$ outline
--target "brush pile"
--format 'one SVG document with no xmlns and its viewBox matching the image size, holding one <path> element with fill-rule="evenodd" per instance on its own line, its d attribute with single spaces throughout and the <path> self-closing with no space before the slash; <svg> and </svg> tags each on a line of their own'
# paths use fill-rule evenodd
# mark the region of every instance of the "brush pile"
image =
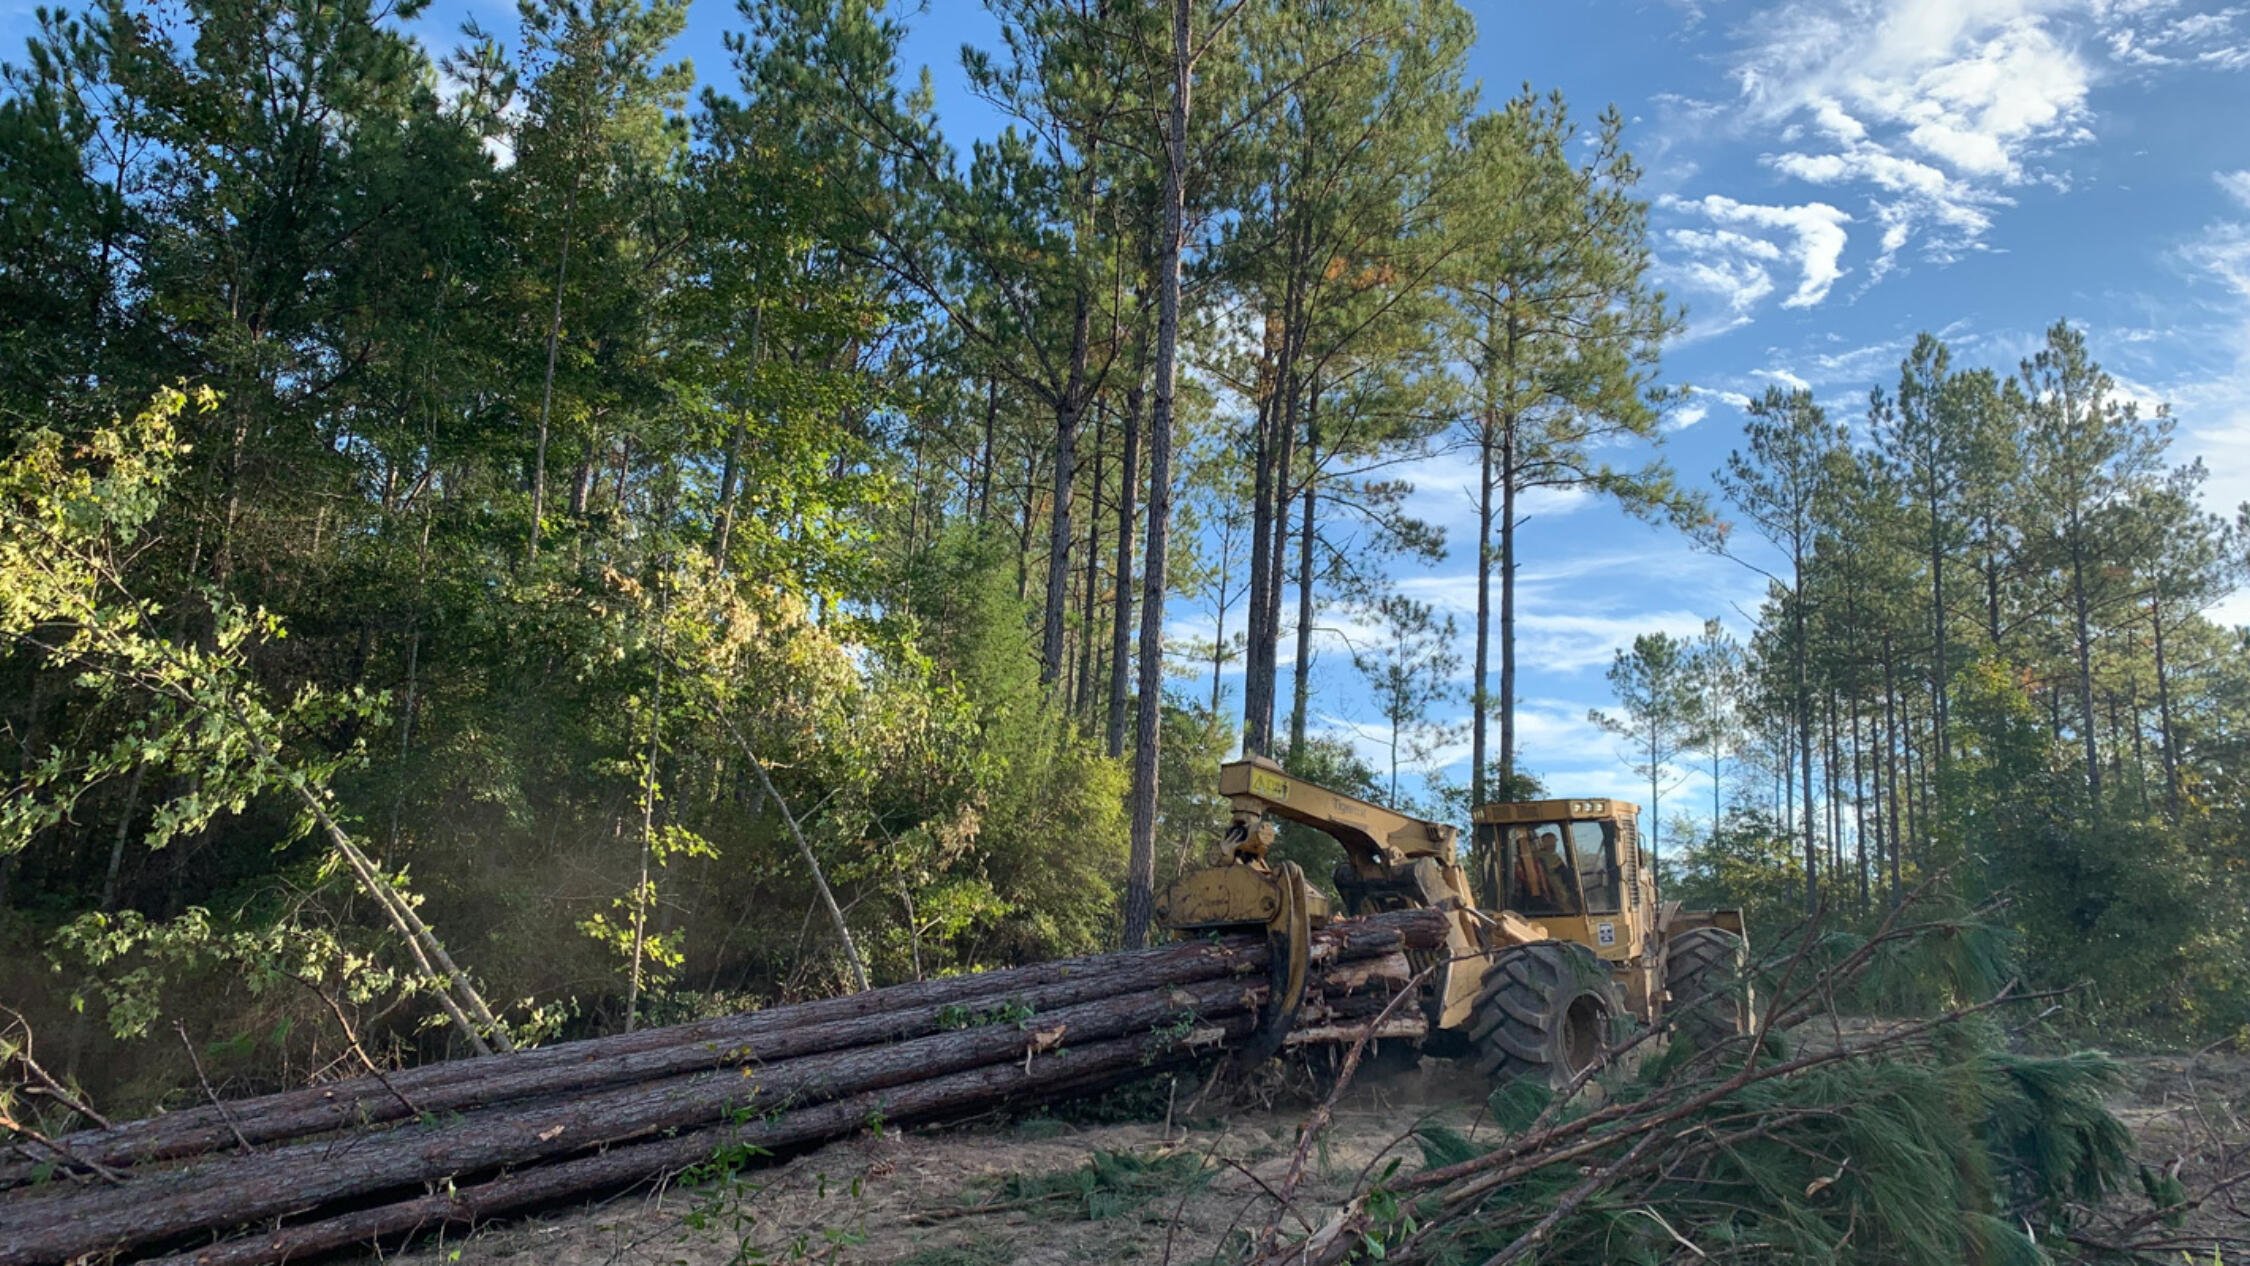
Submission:
<svg viewBox="0 0 2250 1266">
<path fill-rule="evenodd" d="M 466 1222 L 830 1140 L 881 1124 L 928 1122 L 1100 1089 L 1209 1057 L 1252 1034 L 1268 990 L 1268 951 L 1262 937 L 1198 941 L 900 986 L 689 1024 L 352 1079 L 16 1145 L 0 1159 L 0 1266 L 39 1266 L 91 1257 L 211 1266 L 274 1262 Z M 1413 977 L 1405 953 L 1442 944 L 1442 914 L 1411 910 L 1336 923 L 1314 934 L 1310 1013 L 1331 1016 L 1373 1011 Z"/>
<path fill-rule="evenodd" d="M 2009 980 L 2003 940 L 1981 912 L 1939 913 L 1911 899 L 1868 936 L 1807 924 L 1779 938 L 1753 974 L 1762 1009 L 1759 1031 L 1700 1044 L 1648 1030 L 1599 1057 L 1578 1079 L 1599 1094 L 1556 1094 L 1524 1081 L 1498 1087 L 1475 1135 L 1418 1126 L 1421 1167 L 1374 1167 L 1343 1207 L 1297 1208 L 1294 1197 L 1328 1108 L 1311 1121 L 1248 1260 L 1255 1266 L 1334 1266 L 1359 1261 L 1607 1266 L 1614 1263 L 1821 1262 L 1847 1266 L 1981 1262 L 2037 1266 L 2235 1262 L 2250 1248 L 2250 1146 L 2239 1126 L 2208 1141 L 2198 1162 L 2180 1154 L 2144 1154 L 2107 1103 L 2122 1069 L 2097 1053 L 2072 1050 L 2041 1028 L 2062 997 Z"/>
</svg>

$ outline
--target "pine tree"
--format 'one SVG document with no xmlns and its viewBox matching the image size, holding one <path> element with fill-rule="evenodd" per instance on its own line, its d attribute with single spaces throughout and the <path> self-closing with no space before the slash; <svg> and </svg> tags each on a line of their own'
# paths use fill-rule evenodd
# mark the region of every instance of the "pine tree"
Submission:
<svg viewBox="0 0 2250 1266">
<path fill-rule="evenodd" d="M 2055 570 L 2070 624 L 2069 639 L 2077 686 L 2077 728 L 2089 811 L 2101 814 L 2102 793 L 2093 669 L 2102 569 L 2111 561 L 2109 539 L 2125 506 L 2156 483 L 2173 423 L 2165 412 L 2144 419 L 2134 404 L 2115 398 L 2115 381 L 2090 359 L 2083 333 L 2060 321 L 2048 331 L 2046 346 L 2023 364 L 2020 373 L 2025 404 L 2026 489 L 2034 539 Z"/>
<path fill-rule="evenodd" d="M 1640 172 L 1622 146 L 1623 117 L 1610 109 L 1591 136 L 1580 138 L 1559 94 L 1541 99 L 1527 92 L 1469 128 L 1465 161 L 1476 176 L 1460 185 L 1468 200 L 1458 215 L 1462 247 L 1447 271 L 1459 346 L 1473 376 L 1466 433 L 1478 459 L 1477 610 L 1472 728 L 1472 801 L 1483 803 L 1488 763 L 1506 784 L 1515 773 L 1516 587 L 1522 497 L 1537 490 L 1593 490 L 1636 516 L 1693 517 L 1696 501 L 1673 486 L 1670 469 L 1657 459 L 1627 469 L 1608 458 L 1621 444 L 1657 442 L 1662 415 L 1653 382 L 1660 346 L 1680 328 L 1680 314 L 1650 282 L 1645 205 L 1633 195 Z M 1498 572 L 1498 694 L 1488 690 L 1494 623 L 1491 581 Z M 1488 758 L 1487 721 L 1498 712 L 1498 756 Z M 1591 141 L 1590 156 L 1575 166 L 1569 148 L 1579 140 Z"/>
<path fill-rule="evenodd" d="M 1691 727 L 1700 748 L 1709 756 L 1712 787 L 1711 829 L 1715 836 L 1724 821 L 1722 763 L 1740 747 L 1739 734 L 1747 667 L 1744 651 L 1718 620 L 1711 618 L 1705 622 L 1703 633 L 1690 650 L 1684 668 L 1690 684 L 1693 717 Z"/>
<path fill-rule="evenodd" d="M 1717 481 L 1728 499 L 1782 555 L 1786 571 L 1778 573 L 1750 564 L 1771 580 L 1788 620 L 1791 717 L 1798 745 L 1798 783 L 1805 862 L 1805 904 L 1808 911 L 1818 909 L 1820 872 L 1812 791 L 1813 712 L 1808 649 L 1809 565 L 1820 528 L 1836 457 L 1846 441 L 1842 427 L 1830 422 L 1809 391 L 1786 392 L 1776 386 L 1752 403 L 1746 431 L 1747 451 L 1734 451 Z"/>
<path fill-rule="evenodd" d="M 1647 780 L 1650 796 L 1648 823 L 1649 849 L 1652 859 L 1660 859 L 1661 796 L 1676 761 L 1685 752 L 1707 741 L 1698 724 L 1701 702 L 1695 668 L 1696 651 L 1689 644 L 1661 632 L 1637 636 L 1630 650 L 1617 650 L 1606 675 L 1621 710 L 1617 713 L 1589 710 L 1588 721 L 1626 741 L 1635 774 Z"/>
<path fill-rule="evenodd" d="M 1388 799 L 1399 804 L 1401 765 L 1422 766 L 1456 738 L 1456 726 L 1432 719 L 1432 710 L 1457 697 L 1452 677 L 1460 668 L 1459 656 L 1450 649 L 1458 635 L 1452 616 L 1438 617 L 1430 606 L 1398 593 L 1382 597 L 1369 612 L 1376 622 L 1368 644 L 1355 648 L 1352 662 L 1367 684 L 1382 723 L 1388 758 Z"/>
</svg>

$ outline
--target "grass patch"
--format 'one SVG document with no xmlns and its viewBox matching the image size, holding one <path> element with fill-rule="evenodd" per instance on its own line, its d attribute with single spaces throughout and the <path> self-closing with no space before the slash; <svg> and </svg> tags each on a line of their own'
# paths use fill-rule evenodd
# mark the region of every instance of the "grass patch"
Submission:
<svg viewBox="0 0 2250 1266">
<path fill-rule="evenodd" d="M 1136 1212 L 1153 1201 L 1197 1191 L 1209 1184 L 1212 1175 L 1200 1155 L 1190 1151 L 1140 1153 L 1097 1151 L 1087 1163 L 1075 1169 L 1038 1175 L 1010 1175 L 1002 1181 L 1002 1202 L 1014 1206 L 1062 1206 L 1082 1220 L 1102 1220 Z"/>
<path fill-rule="evenodd" d="M 1034 1115 L 1019 1119 L 1014 1126 L 1014 1133 L 1021 1139 L 1032 1141 L 1041 1141 L 1060 1137 L 1075 1128 L 1068 1122 L 1046 1115 Z"/>
<path fill-rule="evenodd" d="M 956 1244 L 930 1246 L 898 1261 L 897 1266 L 1003 1266 L 1017 1259 L 1018 1254 L 1010 1240 L 994 1235 L 977 1235 Z"/>
</svg>

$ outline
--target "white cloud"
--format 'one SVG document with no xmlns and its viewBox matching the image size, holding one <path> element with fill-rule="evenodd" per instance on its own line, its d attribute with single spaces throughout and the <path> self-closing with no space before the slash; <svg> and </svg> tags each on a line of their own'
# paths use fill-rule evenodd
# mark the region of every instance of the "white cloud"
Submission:
<svg viewBox="0 0 2250 1266">
<path fill-rule="evenodd" d="M 2234 293 L 2235 298 L 2250 304 L 2250 223 L 2215 224 L 2183 246 L 2178 253 L 2180 262 L 2190 277 L 2217 281 Z"/>
<path fill-rule="evenodd" d="M 2012 204 L 2008 188 L 2036 181 L 2067 190 L 2068 174 L 2044 168 L 2054 153 L 2093 139 L 2092 89 L 2105 77 L 2176 66 L 2226 71 L 2250 67 L 2250 13 L 2242 4 L 2187 11 L 2175 0 L 1787 0 L 1745 17 L 1732 70 L 1746 127 L 1771 128 L 1787 149 L 1766 154 L 1762 161 L 1782 175 L 1818 186 L 1863 188 L 1885 231 L 1878 260 L 1869 267 L 1870 284 L 1889 271 L 1900 251 L 1919 236 L 1925 252 L 1941 264 L 1979 246 L 1992 228 L 1993 208 Z"/>
<path fill-rule="evenodd" d="M 2140 4 L 2095 1 L 2093 9 L 2112 59 L 2122 66 L 2143 71 L 2186 66 L 2230 72 L 2250 66 L 2250 26 L 2240 5 L 2172 17 L 2179 7 L 2177 0 Z"/>
<path fill-rule="evenodd" d="M 1761 156 L 1768 168 L 1810 185 L 1863 191 L 1883 232 L 1864 284 L 1873 285 L 1895 268 L 1899 254 L 1919 237 L 1925 254 L 1943 264 L 1980 245 L 1993 226 L 1993 208 L 2011 204 L 2006 189 L 2033 180 L 2060 181 L 2038 167 L 2046 153 L 2091 139 L 2088 97 L 2101 69 L 2082 55 L 2074 26 L 2107 0 L 1789 0 L 1745 19 L 1732 71 L 1745 127 L 1772 128 L 1785 147 Z M 2154 11 L 2110 5 L 2111 24 L 2148 23 Z M 1799 306 L 1819 301 L 1800 290 Z"/>
<path fill-rule="evenodd" d="M 1795 359 L 1806 379 L 1822 386 L 1846 386 L 1862 388 L 1895 370 L 1908 348 L 1908 341 L 1902 338 L 1885 340 L 1836 350 L 1800 352 Z M 1959 327 L 1940 332 L 1940 338 L 1951 337 Z M 1831 346 L 1846 342 L 1839 336 L 1831 335 Z"/>
<path fill-rule="evenodd" d="M 2069 137 L 2083 118 L 2092 69 L 2059 33 L 2055 18 L 2072 6 L 2057 0 L 1853 0 L 1841 5 L 1788 4 L 1756 17 L 1754 33 L 1734 71 L 1747 104 L 1776 124 L 1809 114 L 1825 134 L 1849 146 L 1869 142 L 1891 156 L 1908 149 L 1966 175 L 2020 180 L 2027 151 L 2041 143 Z"/>
<path fill-rule="evenodd" d="M 1553 604 L 1561 609 L 1543 609 L 1519 614 L 1517 621 L 1519 662 L 1534 662 L 1545 672 L 1573 672 L 1606 667 L 1618 652 L 1630 646 L 1636 636 L 1660 631 L 1681 638 L 1701 635 L 1705 615 L 1689 610 L 1612 612 L 1600 609 L 1602 604 L 1589 599 L 1583 608 L 1573 609 L 1566 597 Z"/>
<path fill-rule="evenodd" d="M 1690 341 L 1740 327 L 1779 291 L 1785 307 L 1817 307 L 1845 275 L 1846 225 L 1855 219 L 1878 227 L 1853 295 L 1866 292 L 1914 259 L 1942 266 L 1988 248 L 2000 214 L 2036 185 L 2066 195 L 2078 180 L 2062 162 L 2068 151 L 2095 140 L 2095 91 L 2105 80 L 2150 75 L 2156 66 L 2227 72 L 2250 67 L 2250 4 L 2192 5 L 2176 0 L 1776 0 L 1712 13 L 1734 25 L 1734 47 L 1724 57 L 1737 94 L 1730 104 L 1670 97 L 1664 106 L 1681 138 L 1719 130 L 1770 138 L 1758 160 L 1784 183 L 1821 189 L 1825 200 L 1792 205 L 1789 197 L 1737 201 L 1717 195 L 1659 200 L 1679 226 L 1659 221 L 1663 273 L 1672 287 L 1699 300 Z M 2250 206 L 2250 172 L 2219 173 L 2221 187 Z"/>
<path fill-rule="evenodd" d="M 1694 426 L 1706 418 L 1709 411 L 1708 406 L 1700 403 L 1690 403 L 1673 411 L 1668 419 L 1673 430 L 1684 430 Z"/>
<path fill-rule="evenodd" d="M 1834 184 L 1863 179 L 1889 191 L 1918 193 L 1934 197 L 1946 194 L 1953 184 L 1942 170 L 1928 164 L 1891 154 L 1875 146 L 1856 144 L 1846 151 L 1815 154 L 1792 152 L 1771 156 L 1766 161 L 1778 171 L 1809 183 Z"/>
<path fill-rule="evenodd" d="M 2250 589 L 2235 593 L 2206 611 L 2205 616 L 2224 627 L 2250 626 Z"/>
<path fill-rule="evenodd" d="M 1519 699 L 1516 722 L 1518 741 L 1525 760 L 1536 768 L 1552 769 L 1564 766 L 1598 766 L 1615 759 L 1615 738 L 1587 719 L 1590 708 L 1610 706 L 1611 701 L 1605 696 L 1586 701 L 1553 697 Z"/>
<path fill-rule="evenodd" d="M 2174 250 L 2171 263 L 2190 284 L 2187 293 L 2201 297 L 2210 320 L 2178 324 L 2190 363 L 2201 362 L 2201 371 L 2175 377 L 2162 386 L 2180 418 L 2183 455 L 2202 458 L 2210 475 L 2203 491 L 2207 508 L 2231 515 L 2235 507 L 2250 501 L 2250 221 L 2216 222 Z"/>
<path fill-rule="evenodd" d="M 1786 308 L 1818 305 L 1842 272 L 1839 261 L 1848 238 L 1843 226 L 1853 217 L 1820 201 L 1792 206 L 1751 204 L 1714 194 L 1691 201 L 1670 196 L 1659 201 L 1665 208 L 1686 215 L 1696 215 L 1723 227 L 1713 230 L 1673 229 L 1667 239 L 1690 253 L 1692 258 L 1672 269 L 1684 282 L 1727 297 L 1734 312 L 1743 313 L 1775 288 L 1768 266 L 1788 261 L 1799 275 L 1796 290 L 1782 303 Z"/>
<path fill-rule="evenodd" d="M 2245 207 L 2250 209 L 2250 169 L 2214 173 L 2214 180 L 2228 196 Z"/>
</svg>

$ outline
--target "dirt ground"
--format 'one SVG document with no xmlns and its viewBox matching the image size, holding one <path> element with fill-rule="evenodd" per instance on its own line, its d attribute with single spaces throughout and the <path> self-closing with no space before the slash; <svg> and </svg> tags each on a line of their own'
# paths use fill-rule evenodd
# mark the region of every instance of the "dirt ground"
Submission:
<svg viewBox="0 0 2250 1266">
<path fill-rule="evenodd" d="M 2227 1172 L 2239 1172 L 2250 1156 L 2250 1055 L 2213 1050 L 2198 1053 L 2121 1056 L 2127 1085 L 2109 1101 L 2113 1113 L 2134 1133 L 2139 1162 L 2176 1178 L 2192 1191 Z M 2241 1233 L 2244 1229 L 2236 1212 L 2211 1206 L 2189 1216 L 2187 1228 Z M 2239 1206 L 2250 1207 L 2250 1191 L 2237 1196 Z"/>
<path fill-rule="evenodd" d="M 792 1261 L 940 1266 L 1130 1262 L 1188 1264 L 1231 1259 L 1225 1251 L 1264 1226 L 1289 1165 L 1305 1105 L 1294 1104 L 1172 1124 L 1075 1125 L 1048 1118 L 858 1138 L 717 1184 L 622 1197 L 605 1205 L 547 1215 L 423 1245 L 401 1260 L 416 1266 L 487 1262 L 534 1266 L 711 1266 Z M 2127 1079 L 2112 1107 L 2137 1136 L 2142 1161 L 2192 1183 L 2239 1153 L 2250 1111 L 2250 1055 L 2207 1053 L 2122 1057 Z M 1411 1168 L 1419 1157 L 1410 1132 L 1432 1119 L 1473 1135 L 1493 1129 L 1482 1120 L 1481 1094 L 1449 1066 L 1426 1060 L 1421 1070 L 1353 1093 L 1305 1171 L 1297 1203 L 1313 1219 L 1349 1194 L 1364 1173 L 1398 1155 Z M 1100 1153 L 1122 1158 L 1123 1174 L 1096 1175 L 1089 1162 Z M 1133 1168 L 1153 1164 L 1173 1167 L 1137 1185 Z M 2210 1210 L 2196 1220 L 2234 1215 Z"/>
</svg>

